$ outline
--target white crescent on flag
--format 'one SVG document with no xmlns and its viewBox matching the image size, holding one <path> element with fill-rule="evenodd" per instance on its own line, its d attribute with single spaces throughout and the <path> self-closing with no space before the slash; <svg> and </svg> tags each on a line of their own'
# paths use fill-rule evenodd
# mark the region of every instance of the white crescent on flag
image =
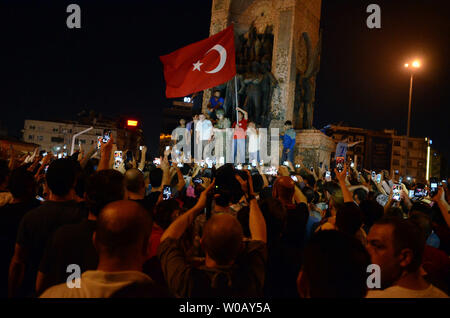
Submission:
<svg viewBox="0 0 450 318">
<path fill-rule="evenodd" d="M 218 44 L 217 44 L 210 49 L 210 50 L 209 49 L 205 55 L 209 53 L 210 51 L 214 50 L 216 50 L 220 55 L 220 60 L 218 65 L 213 70 L 209 71 L 205 71 L 205 73 L 216 73 L 220 71 L 222 69 L 226 62 L 227 57 L 227 53 L 226 49 L 222 46 Z"/>
</svg>

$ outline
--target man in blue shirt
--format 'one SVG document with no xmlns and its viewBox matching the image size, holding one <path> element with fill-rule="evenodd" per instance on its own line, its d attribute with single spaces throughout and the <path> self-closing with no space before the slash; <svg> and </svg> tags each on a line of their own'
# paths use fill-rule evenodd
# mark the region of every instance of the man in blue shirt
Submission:
<svg viewBox="0 0 450 318">
<path fill-rule="evenodd" d="M 290 161 L 293 167 L 294 165 L 294 149 L 296 141 L 296 133 L 294 129 L 292 127 L 292 122 L 288 120 L 288 121 L 285 122 L 284 126 L 284 130 L 281 134 L 280 138 L 282 139 L 283 147 L 281 162 Z"/>
<path fill-rule="evenodd" d="M 224 99 L 220 96 L 221 94 L 219 90 L 215 90 L 212 97 L 211 97 L 207 106 L 208 112 L 209 117 L 213 120 L 216 120 L 216 110 L 220 109 L 224 109 L 223 108 Z"/>
</svg>

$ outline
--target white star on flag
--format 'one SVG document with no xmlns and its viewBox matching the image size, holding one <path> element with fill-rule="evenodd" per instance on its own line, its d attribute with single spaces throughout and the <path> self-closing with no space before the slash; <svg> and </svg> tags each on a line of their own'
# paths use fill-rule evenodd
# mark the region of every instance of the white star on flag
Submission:
<svg viewBox="0 0 450 318">
<path fill-rule="evenodd" d="M 193 63 L 194 67 L 192 71 L 199 70 L 197 71 L 201 71 L 200 68 L 200 66 L 204 63 L 200 63 L 200 61 L 195 62 L 197 63 Z"/>
</svg>

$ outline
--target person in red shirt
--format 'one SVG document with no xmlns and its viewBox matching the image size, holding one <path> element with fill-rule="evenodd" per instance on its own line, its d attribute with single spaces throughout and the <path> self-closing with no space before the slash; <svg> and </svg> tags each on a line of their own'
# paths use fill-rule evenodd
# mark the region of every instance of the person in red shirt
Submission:
<svg viewBox="0 0 450 318">
<path fill-rule="evenodd" d="M 234 159 L 234 163 L 245 163 L 245 144 L 246 132 L 248 121 L 248 113 L 241 108 L 237 107 L 238 113 L 238 119 L 237 126 L 235 121 L 232 126 L 234 129 L 233 144 L 234 153 L 233 157 Z"/>
</svg>

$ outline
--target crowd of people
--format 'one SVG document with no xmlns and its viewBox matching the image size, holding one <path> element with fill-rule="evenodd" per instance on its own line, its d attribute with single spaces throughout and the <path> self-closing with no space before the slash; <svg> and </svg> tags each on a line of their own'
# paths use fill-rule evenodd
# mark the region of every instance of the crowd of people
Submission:
<svg viewBox="0 0 450 318">
<path fill-rule="evenodd" d="M 286 162 L 269 175 L 260 164 L 240 167 L 234 164 L 203 166 L 197 163 L 180 164 L 171 160 L 169 148 L 161 157 L 159 162 L 147 161 L 144 146 L 139 163 L 129 162 L 119 167 L 114 166 L 114 142 L 112 138 L 101 146 L 99 160 L 90 153 L 77 152 L 66 158 L 57 159 L 50 153 L 43 157 L 35 153 L 34 158 L 15 155 L 0 160 L 0 214 L 2 218 L 0 233 L 3 255 L 0 268 L 1 297 L 83 298 L 112 297 L 220 297 L 224 296 L 294 298 L 342 297 L 363 298 L 406 298 L 447 297 L 450 284 L 450 193 L 446 181 L 433 192 L 427 185 L 401 180 L 385 171 L 376 171 L 382 177 L 374 178 L 371 171 L 360 170 L 345 163 L 328 168 L 319 164 L 312 170 L 297 161 L 286 150 Z M 425 194 L 419 198 L 409 193 L 416 189 L 423 189 Z M 292 137 L 288 132 L 289 139 L 285 146 L 291 147 Z"/>
</svg>

